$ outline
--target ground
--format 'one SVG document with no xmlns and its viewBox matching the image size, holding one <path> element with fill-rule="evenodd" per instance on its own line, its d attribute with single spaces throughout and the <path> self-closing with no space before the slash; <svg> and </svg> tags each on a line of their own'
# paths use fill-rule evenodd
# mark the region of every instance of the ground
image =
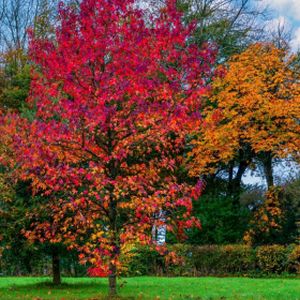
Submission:
<svg viewBox="0 0 300 300">
<path fill-rule="evenodd" d="M 138 277 L 134 278 L 125 278 L 119 280 L 119 293 L 123 299 L 136 299 L 140 300 L 145 299 L 188 300 L 192 299 L 196 300 L 231 299 L 260 300 L 264 299 L 277 300 L 293 300 L 300 299 L 300 279 L 279 279 L 281 278 L 267 279 L 235 278 L 214 278 L 210 277 L 194 278 L 179 277 L 173 278 L 147 277 Z M 50 299 L 54 300 L 99 299 L 103 299 L 107 291 L 107 279 L 103 278 L 63 278 L 63 284 L 59 287 L 53 287 L 49 282 L 50 278 L 32 277 L 2 277 L 0 280 L 0 299 L 6 300 L 15 299 L 30 299 L 39 300 Z"/>
</svg>

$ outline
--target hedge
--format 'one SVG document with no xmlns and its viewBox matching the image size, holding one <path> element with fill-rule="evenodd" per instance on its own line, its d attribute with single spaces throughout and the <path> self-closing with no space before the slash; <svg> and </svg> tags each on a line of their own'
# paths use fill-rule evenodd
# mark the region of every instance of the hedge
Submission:
<svg viewBox="0 0 300 300">
<path fill-rule="evenodd" d="M 173 251 L 177 254 L 179 263 L 173 264 L 167 264 L 163 256 L 149 247 L 138 247 L 132 249 L 133 256 L 128 263 L 126 270 L 123 275 L 133 276 L 142 275 L 188 276 L 225 276 L 229 275 L 252 276 L 256 276 L 286 273 L 300 275 L 300 245 L 291 245 L 287 246 L 277 245 L 271 245 L 261 246 L 254 248 L 244 245 L 226 245 L 222 246 L 216 245 L 199 246 L 183 245 L 173 245 L 168 247 L 169 252 Z"/>
</svg>

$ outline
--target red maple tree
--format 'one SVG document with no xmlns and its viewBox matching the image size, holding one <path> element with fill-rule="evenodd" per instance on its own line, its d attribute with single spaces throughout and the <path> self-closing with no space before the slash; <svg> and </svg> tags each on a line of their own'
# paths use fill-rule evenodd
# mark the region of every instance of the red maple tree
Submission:
<svg viewBox="0 0 300 300">
<path fill-rule="evenodd" d="M 30 55 L 37 67 L 33 77 L 29 102 L 35 111 L 34 121 L 25 123 L 28 134 L 17 140 L 15 149 L 23 176 L 31 180 L 34 189 L 48 196 L 53 219 L 52 223 L 43 224 L 44 230 L 48 231 L 53 242 L 63 240 L 81 251 L 81 259 L 97 265 L 100 261 L 108 266 L 110 293 L 115 294 L 120 254 L 127 243 L 151 243 L 151 226 L 166 225 L 169 231 L 181 236 L 184 228 L 199 226 L 199 221 L 192 217 L 192 199 L 198 199 L 201 189 L 201 183 L 192 186 L 178 179 L 178 169 L 184 162 L 183 155 L 186 143 L 186 136 L 197 130 L 201 124 L 200 112 L 202 95 L 206 93 L 216 51 L 208 44 L 200 48 L 189 42 L 195 24 L 184 25 L 182 15 L 176 8 L 176 0 L 171 0 L 154 16 L 147 15 L 147 23 L 143 10 L 138 9 L 133 0 L 83 0 L 79 8 L 60 6 L 59 12 L 60 22 L 54 39 L 31 38 Z M 157 217 L 162 210 L 166 214 L 164 219 Z"/>
</svg>

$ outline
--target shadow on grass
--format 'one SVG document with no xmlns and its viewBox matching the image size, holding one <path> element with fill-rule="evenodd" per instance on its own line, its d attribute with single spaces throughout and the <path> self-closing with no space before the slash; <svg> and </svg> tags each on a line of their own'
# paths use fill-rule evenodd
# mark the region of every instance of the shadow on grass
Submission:
<svg viewBox="0 0 300 300">
<path fill-rule="evenodd" d="M 1 287 L 0 292 L 1 294 L 9 292 L 16 292 L 22 294 L 33 294 L 37 291 L 47 294 L 51 290 L 59 291 L 64 292 L 81 291 L 89 290 L 90 293 L 97 294 L 97 296 L 92 296 L 85 298 L 88 300 L 133 300 L 140 299 L 139 297 L 127 296 L 117 296 L 113 298 L 111 296 L 107 296 L 107 284 L 103 282 L 91 282 L 69 283 L 63 283 L 59 285 L 56 285 L 49 281 L 44 281 L 44 282 L 24 284 L 25 283 L 16 284 L 12 284 L 6 287 Z M 39 299 L 44 299 L 42 298 L 36 298 Z"/>
<path fill-rule="evenodd" d="M 13 289 L 18 290 L 27 289 L 25 290 L 47 289 L 51 288 L 52 289 L 58 289 L 65 290 L 63 289 L 72 290 L 77 290 L 85 288 L 98 289 L 106 288 L 106 285 L 101 283 L 96 282 L 78 283 L 63 283 L 59 285 L 53 284 L 53 283 L 49 281 L 45 281 L 45 282 L 34 283 L 30 284 L 13 284 L 9 286 L 4 288 L 4 287 L 0 288 L 0 290 Z"/>
</svg>

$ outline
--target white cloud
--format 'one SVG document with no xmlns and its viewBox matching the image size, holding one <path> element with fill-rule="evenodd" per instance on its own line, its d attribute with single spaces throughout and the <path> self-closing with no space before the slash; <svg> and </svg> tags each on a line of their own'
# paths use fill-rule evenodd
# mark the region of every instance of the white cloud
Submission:
<svg viewBox="0 0 300 300">
<path fill-rule="evenodd" d="M 287 30 L 291 30 L 292 26 L 290 21 L 284 16 L 280 16 L 278 17 L 273 19 L 267 22 L 266 29 L 271 32 L 278 29 L 278 27 L 282 28 L 283 27 Z"/>
<path fill-rule="evenodd" d="M 291 46 L 293 51 L 296 51 L 300 49 L 300 27 L 298 27 L 294 32 L 293 37 L 291 41 Z"/>
<path fill-rule="evenodd" d="M 295 20 L 300 21 L 300 0 L 264 0 L 262 1 L 272 9 L 276 10 L 280 15 L 286 15 L 291 17 Z"/>
<path fill-rule="evenodd" d="M 270 32 L 275 32 L 279 28 L 283 29 L 287 33 L 291 32 L 291 37 L 290 44 L 293 52 L 300 50 L 300 29 L 299 25 L 300 17 L 300 0 L 262 0 L 262 5 L 267 5 L 272 11 L 274 16 L 278 16 L 267 23 L 267 27 L 266 29 Z"/>
</svg>

